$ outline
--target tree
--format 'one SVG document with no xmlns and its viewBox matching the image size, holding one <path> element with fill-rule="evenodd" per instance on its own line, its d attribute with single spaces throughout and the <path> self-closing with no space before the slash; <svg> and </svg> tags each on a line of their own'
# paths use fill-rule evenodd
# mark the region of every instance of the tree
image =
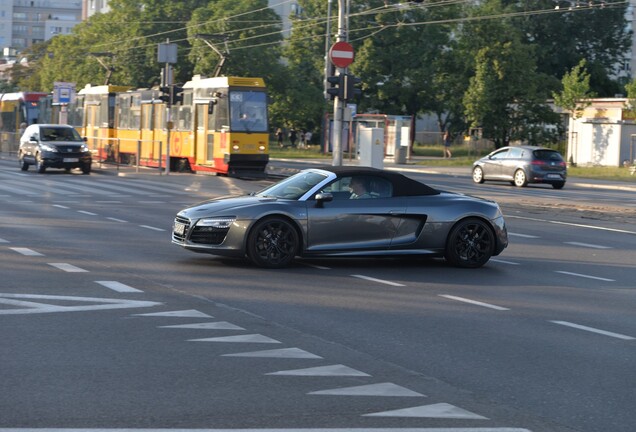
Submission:
<svg viewBox="0 0 636 432">
<path fill-rule="evenodd" d="M 578 64 L 569 72 L 564 75 L 562 79 L 562 89 L 560 93 L 554 92 L 553 95 L 556 106 L 560 107 L 569 112 L 574 119 L 580 118 L 583 114 L 585 108 L 591 104 L 589 99 L 595 97 L 594 93 L 590 90 L 590 75 L 586 70 L 586 59 L 581 59 Z"/>
</svg>

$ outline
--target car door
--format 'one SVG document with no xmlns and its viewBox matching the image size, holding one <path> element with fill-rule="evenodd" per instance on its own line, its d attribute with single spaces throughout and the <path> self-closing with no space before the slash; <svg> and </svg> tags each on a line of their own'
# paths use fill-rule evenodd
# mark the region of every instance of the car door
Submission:
<svg viewBox="0 0 636 432">
<path fill-rule="evenodd" d="M 503 169 L 503 163 L 506 158 L 508 154 L 508 148 L 503 148 L 493 153 L 485 160 L 484 165 L 484 174 L 486 178 L 490 179 L 499 180 L 504 178 Z"/>
<path fill-rule="evenodd" d="M 505 158 L 501 158 L 501 178 L 507 180 L 514 180 L 514 174 L 517 169 L 522 164 L 522 160 L 524 149 L 517 147 L 511 147 L 506 153 Z"/>
<path fill-rule="evenodd" d="M 342 178 L 333 183 L 322 191 L 333 194 L 334 199 L 321 205 L 313 205 L 311 200 L 308 207 L 307 246 L 308 252 L 319 252 L 332 251 L 336 253 L 357 252 L 368 250 L 384 250 L 389 248 L 406 211 L 406 199 L 402 197 L 393 197 L 389 186 L 389 190 L 371 191 L 367 199 L 352 199 L 352 193 L 347 189 L 352 178 Z M 379 178 L 369 178 L 369 184 L 386 187 L 387 180 Z"/>
</svg>

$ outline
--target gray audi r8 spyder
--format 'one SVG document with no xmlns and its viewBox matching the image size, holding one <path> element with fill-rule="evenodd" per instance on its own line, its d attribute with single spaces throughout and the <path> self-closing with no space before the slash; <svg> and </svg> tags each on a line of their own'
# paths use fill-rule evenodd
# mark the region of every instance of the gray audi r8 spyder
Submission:
<svg viewBox="0 0 636 432">
<path fill-rule="evenodd" d="M 181 210 L 175 218 L 172 233 L 172 242 L 192 251 L 224 256 L 247 257 L 256 265 L 268 268 L 281 268 L 290 264 L 295 257 L 363 257 L 407 255 L 426 255 L 442 257 L 455 266 L 470 268 L 482 267 L 492 256 L 500 254 L 508 244 L 506 227 L 502 213 L 497 203 L 479 198 L 437 190 L 396 172 L 364 167 L 323 167 L 304 170 L 258 192 L 243 196 L 213 199 Z"/>
</svg>

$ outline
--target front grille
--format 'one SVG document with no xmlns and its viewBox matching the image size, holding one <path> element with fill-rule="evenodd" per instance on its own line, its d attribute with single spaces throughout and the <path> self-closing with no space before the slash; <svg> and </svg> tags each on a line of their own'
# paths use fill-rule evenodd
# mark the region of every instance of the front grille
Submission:
<svg viewBox="0 0 636 432">
<path fill-rule="evenodd" d="M 188 218 L 177 216 L 174 221 L 173 230 L 172 236 L 175 241 L 184 242 L 187 236 L 190 226 L 190 221 Z M 182 225 L 184 227 L 182 231 L 176 232 L 175 229 L 178 225 Z"/>
<path fill-rule="evenodd" d="M 192 243 L 214 245 L 220 245 L 224 241 L 229 230 L 229 228 L 218 228 L 206 226 L 198 227 L 195 226 L 190 236 L 190 240 Z"/>
</svg>

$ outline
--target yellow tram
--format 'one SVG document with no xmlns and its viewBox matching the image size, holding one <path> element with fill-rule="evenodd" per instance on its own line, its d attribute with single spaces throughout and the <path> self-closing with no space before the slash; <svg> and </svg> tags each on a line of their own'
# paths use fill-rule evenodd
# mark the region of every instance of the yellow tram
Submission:
<svg viewBox="0 0 636 432">
<path fill-rule="evenodd" d="M 157 167 L 165 167 L 168 162 L 171 170 L 211 172 L 236 176 L 264 176 L 269 156 L 268 98 L 264 81 L 260 78 L 223 77 L 207 78 L 196 76 L 181 87 L 182 92 L 181 101 L 170 106 L 162 100 L 164 95 L 158 88 L 132 90 L 127 87 L 109 85 L 89 86 L 79 91 L 74 101 L 66 107 L 66 116 L 55 115 L 60 109 L 42 110 L 52 114 L 51 122 L 58 123 L 62 117 L 88 139 L 89 146 L 96 155 L 97 160 Z"/>
</svg>

